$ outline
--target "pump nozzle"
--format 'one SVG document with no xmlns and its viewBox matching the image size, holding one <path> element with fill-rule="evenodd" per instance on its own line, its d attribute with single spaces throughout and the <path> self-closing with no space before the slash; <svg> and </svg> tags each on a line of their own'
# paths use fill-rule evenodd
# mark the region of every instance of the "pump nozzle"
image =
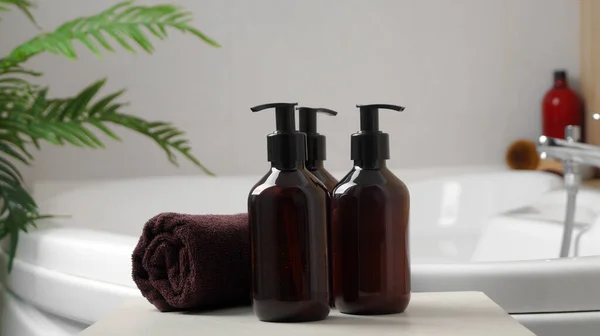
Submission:
<svg viewBox="0 0 600 336">
<path fill-rule="evenodd" d="M 333 116 L 337 115 L 337 112 L 329 109 L 323 108 L 300 107 L 296 107 L 299 113 L 299 130 L 307 134 L 317 133 L 317 119 L 316 117 L 318 112 Z"/>
<path fill-rule="evenodd" d="M 250 108 L 252 112 L 258 112 L 270 108 L 275 108 L 276 120 L 276 131 L 267 136 L 267 141 L 268 161 L 272 162 L 273 166 L 280 169 L 296 169 L 299 165 L 303 165 L 306 158 L 306 135 L 296 130 L 295 125 L 295 107 L 298 103 L 270 103 Z"/>
<path fill-rule="evenodd" d="M 251 110 L 253 112 L 258 112 L 267 109 L 271 108 L 275 108 L 276 120 L 276 130 L 284 132 L 291 132 L 295 131 L 295 114 L 294 108 L 298 103 L 270 103 L 252 107 Z"/>
<path fill-rule="evenodd" d="M 317 113 L 319 112 L 333 116 L 337 115 L 337 112 L 329 109 L 323 108 L 298 107 L 299 115 L 299 131 L 305 133 L 307 136 L 307 161 L 312 164 L 316 161 L 322 161 L 326 159 L 326 138 L 317 132 Z"/>
<path fill-rule="evenodd" d="M 379 126 L 379 109 L 385 109 L 399 111 L 403 111 L 404 107 L 395 105 L 383 104 L 373 104 L 369 105 L 356 105 L 360 110 L 360 131 L 351 135 L 351 159 L 354 160 L 355 164 L 366 169 L 375 168 L 381 165 L 381 162 L 390 158 L 389 147 L 389 135 L 380 131 Z"/>
<path fill-rule="evenodd" d="M 385 109 L 398 111 L 402 112 L 405 108 L 401 106 L 385 104 L 373 104 L 369 105 L 356 105 L 360 110 L 360 125 L 361 131 L 374 132 L 379 131 L 379 109 Z"/>
</svg>

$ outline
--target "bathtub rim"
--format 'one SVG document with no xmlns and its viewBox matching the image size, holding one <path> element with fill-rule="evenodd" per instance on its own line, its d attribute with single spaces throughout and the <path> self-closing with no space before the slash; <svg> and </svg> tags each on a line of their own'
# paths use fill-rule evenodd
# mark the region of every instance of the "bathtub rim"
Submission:
<svg viewBox="0 0 600 336">
<path fill-rule="evenodd" d="M 597 280 L 600 276 L 600 255 L 557 259 L 547 259 L 508 261 L 498 261 L 416 264 L 411 265 L 413 291 L 453 291 L 476 290 L 483 291 L 507 311 L 511 313 L 534 313 L 600 311 L 600 291 L 597 287 Z M 20 271 L 23 265 L 30 266 L 72 278 L 82 279 L 130 290 L 137 290 L 130 277 L 117 279 L 91 277 L 76 261 L 70 269 L 56 267 L 56 263 L 48 262 L 59 260 L 50 254 L 43 253 L 44 260 L 34 259 L 34 255 L 20 254 L 15 261 L 15 269 L 8 284 L 9 288 L 20 297 L 26 296 L 30 300 L 36 301 L 30 294 L 24 293 L 26 287 L 15 288 L 14 284 L 20 284 L 27 280 L 26 276 L 31 276 L 31 269 L 24 273 Z M 72 230 L 92 236 L 101 232 L 85 229 L 58 228 L 54 233 L 61 234 L 66 231 Z M 121 246 L 122 253 L 118 260 L 130 260 L 130 254 L 125 252 L 133 249 L 134 245 L 130 244 Z M 23 246 L 27 245 L 28 237 L 22 237 Z M 81 321 L 90 321 L 89 316 L 77 319 Z M 88 247 L 78 239 L 73 243 Z M 106 260 L 105 266 L 110 266 L 113 260 Z M 89 247 L 98 242 L 91 240 Z M 63 252 L 69 251 L 69 247 L 65 246 Z M 127 274 L 131 274 L 129 264 Z M 121 262 L 121 268 L 126 267 Z"/>
<path fill-rule="evenodd" d="M 480 290 L 485 292 L 510 313 L 529 313 L 577 311 L 588 310 L 600 310 L 600 294 L 580 293 L 576 295 L 551 295 L 543 288 L 557 288 L 569 294 L 573 288 L 588 288 L 591 277 L 600 278 L 600 257 L 592 256 L 563 259 L 546 259 L 530 260 L 411 264 L 414 291 L 439 291 Z M 38 259 L 39 253 L 24 253 L 19 251 L 17 261 L 70 276 L 131 288 L 135 288 L 131 279 L 114 279 L 90 276 L 87 272 L 82 271 L 79 263 L 74 263 L 71 270 L 50 261 L 65 260 L 51 254 L 72 253 L 67 245 L 62 251 L 48 246 L 49 253 L 41 253 L 45 259 Z M 510 170 L 496 166 L 480 166 L 470 169 L 461 166 L 454 169 L 442 168 L 432 168 L 427 172 L 419 171 L 409 180 L 438 179 L 484 174 L 506 173 Z M 119 260 L 130 262 L 130 252 L 135 245 L 136 238 L 129 235 L 110 232 L 112 236 L 123 238 L 129 241 L 121 246 Z M 86 228 L 72 228 L 62 226 L 54 231 L 49 229 L 48 233 L 72 232 L 76 238 L 78 234 L 90 237 L 108 232 Z M 574 272 L 560 272 L 560 277 L 549 279 L 548 274 L 555 275 L 556 269 L 573 271 L 584 270 L 587 276 L 574 286 L 572 279 Z M 21 235 L 20 250 L 29 245 L 35 247 L 38 243 L 33 235 Z M 136 181 L 160 179 L 189 179 L 190 176 L 135 177 Z M 553 174 L 546 173 L 553 187 L 559 186 L 561 179 Z M 95 244 L 86 244 L 85 239 L 76 239 L 72 244 L 87 247 L 95 246 L 96 240 L 88 241 Z M 487 278 L 496 273 L 504 273 L 504 280 L 490 282 Z M 528 293 L 515 293 L 514 288 L 528 288 Z M 530 277 L 532 266 L 536 268 L 536 276 Z M 114 179 L 108 182 L 119 183 L 127 179 Z M 522 174 L 538 174 L 542 172 L 518 172 Z M 105 179 L 89 183 L 107 183 Z M 234 178 L 247 179 L 249 176 L 238 176 Z M 542 281 L 547 281 L 551 284 L 538 285 Z M 595 276 L 592 271 L 593 267 L 598 270 Z M 72 181 L 73 185 L 78 185 L 79 181 Z M 45 238 L 46 234 L 40 234 L 41 238 Z M 106 267 L 111 266 L 109 260 Z"/>
</svg>

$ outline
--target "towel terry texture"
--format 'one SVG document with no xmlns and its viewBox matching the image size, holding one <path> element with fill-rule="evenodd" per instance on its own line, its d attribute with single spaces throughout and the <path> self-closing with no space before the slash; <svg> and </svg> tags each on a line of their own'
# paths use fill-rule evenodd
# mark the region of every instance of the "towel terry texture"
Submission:
<svg viewBox="0 0 600 336">
<path fill-rule="evenodd" d="M 246 304 L 250 304 L 251 294 L 251 271 L 248 214 L 226 215 L 193 215 L 173 213 L 162 213 L 152 218 L 146 223 L 141 236 L 132 256 L 132 275 L 134 281 L 146 299 L 161 311 L 208 309 Z"/>
</svg>

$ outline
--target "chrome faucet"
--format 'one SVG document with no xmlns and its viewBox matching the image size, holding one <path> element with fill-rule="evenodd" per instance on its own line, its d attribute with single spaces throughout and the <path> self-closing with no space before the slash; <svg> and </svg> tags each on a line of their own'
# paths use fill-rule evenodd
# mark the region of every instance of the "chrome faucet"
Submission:
<svg viewBox="0 0 600 336">
<path fill-rule="evenodd" d="M 570 125 L 565 128 L 565 139 L 552 138 L 544 135 L 540 136 L 537 149 L 539 154 L 542 159 L 548 158 L 561 160 L 563 167 L 563 173 L 567 196 L 566 212 L 560 253 L 560 257 L 568 257 L 573 233 L 575 214 L 576 198 L 581 182 L 581 178 L 579 167 L 582 164 L 600 167 L 600 147 L 581 143 L 579 142 L 581 135 L 581 130 L 579 126 Z"/>
<path fill-rule="evenodd" d="M 576 164 L 583 164 L 587 165 L 600 166 L 600 147 L 578 142 L 580 139 L 581 131 L 579 126 L 570 125 L 565 128 L 565 139 L 552 138 L 544 135 L 540 136 L 538 144 L 538 151 L 542 159 L 547 157 L 557 159 L 564 161 L 570 161 Z"/>
</svg>

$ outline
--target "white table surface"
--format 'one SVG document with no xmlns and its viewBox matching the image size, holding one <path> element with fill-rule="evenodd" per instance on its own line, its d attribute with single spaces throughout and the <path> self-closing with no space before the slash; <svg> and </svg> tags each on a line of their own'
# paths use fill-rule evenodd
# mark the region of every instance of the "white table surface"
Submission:
<svg viewBox="0 0 600 336">
<path fill-rule="evenodd" d="M 530 336 L 534 334 L 521 325 L 484 294 L 479 292 L 449 292 L 445 293 L 413 293 L 410 305 L 404 314 L 368 316 L 344 315 L 334 309 L 325 321 L 305 323 L 267 323 L 258 321 L 249 307 L 243 307 L 207 312 L 181 313 L 160 313 L 143 298 L 130 299 L 120 308 L 80 333 L 85 336 L 154 336 L 243 335 L 277 336 L 310 335 L 344 336 L 361 335 L 394 335 L 427 336 L 432 335 L 455 336 Z"/>
</svg>

